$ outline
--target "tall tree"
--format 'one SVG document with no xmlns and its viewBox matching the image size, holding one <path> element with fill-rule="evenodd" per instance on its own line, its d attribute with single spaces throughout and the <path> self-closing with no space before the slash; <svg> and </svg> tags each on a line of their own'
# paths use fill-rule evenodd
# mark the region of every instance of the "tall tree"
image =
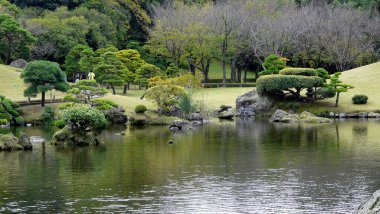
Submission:
<svg viewBox="0 0 380 214">
<path fill-rule="evenodd" d="M 14 18 L 9 15 L 4 13 L 0 13 L 0 60 L 5 62 L 3 63 L 8 64 L 13 60 L 19 58 L 30 59 L 30 47 L 36 40 L 31 34 L 30 32 L 23 28 L 21 26 Z"/>
<path fill-rule="evenodd" d="M 41 102 L 41 106 L 44 107 L 45 105 L 45 93 L 50 90 L 55 89 L 64 92 L 68 90 L 70 86 L 66 81 L 66 75 L 61 69 L 58 63 L 47 61 L 34 61 L 27 64 L 21 75 L 21 77 L 25 83 L 30 84 L 28 88 L 24 92 L 24 96 L 29 97 L 35 97 L 38 93 L 42 94 Z"/>
</svg>

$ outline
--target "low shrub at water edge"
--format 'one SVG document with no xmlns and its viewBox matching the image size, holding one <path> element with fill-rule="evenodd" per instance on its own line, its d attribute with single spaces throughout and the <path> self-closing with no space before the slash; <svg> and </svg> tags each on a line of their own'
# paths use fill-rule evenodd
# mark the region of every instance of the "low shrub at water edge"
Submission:
<svg viewBox="0 0 380 214">
<path fill-rule="evenodd" d="M 114 107 L 117 108 L 118 106 L 117 104 L 109 100 L 101 99 L 98 99 L 90 101 L 92 102 L 94 107 L 99 110 L 103 111 L 104 110 L 108 110 Z"/>
<path fill-rule="evenodd" d="M 146 112 L 147 111 L 147 107 L 144 105 L 137 105 L 135 108 L 135 113 L 140 114 L 142 114 Z"/>
<path fill-rule="evenodd" d="M 0 119 L 0 125 L 7 125 L 8 121 L 5 119 Z"/>
<path fill-rule="evenodd" d="M 61 129 L 65 127 L 66 123 L 67 122 L 61 119 L 57 120 L 55 120 L 53 124 L 57 127 Z"/>
<path fill-rule="evenodd" d="M 353 104 L 367 104 L 368 100 L 368 96 L 364 95 L 356 95 L 352 97 Z"/>
<path fill-rule="evenodd" d="M 18 125 L 25 125 L 25 119 L 21 116 L 20 116 L 15 119 L 15 123 Z"/>
</svg>

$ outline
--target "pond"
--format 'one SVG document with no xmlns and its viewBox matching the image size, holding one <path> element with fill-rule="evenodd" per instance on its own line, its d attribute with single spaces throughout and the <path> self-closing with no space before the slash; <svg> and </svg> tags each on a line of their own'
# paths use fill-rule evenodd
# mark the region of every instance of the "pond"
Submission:
<svg viewBox="0 0 380 214">
<path fill-rule="evenodd" d="M 101 135 L 102 146 L 94 147 L 59 150 L 47 143 L 43 145 L 36 145 L 33 152 L 0 153 L 0 211 L 37 213 L 100 212 L 173 213 L 351 213 L 376 190 L 380 188 L 380 121 L 355 120 L 319 125 L 287 125 L 270 123 L 266 120 L 247 119 L 221 122 L 217 121 L 199 128 L 190 133 L 172 133 L 165 127 L 128 128 L 125 136 L 117 135 L 126 127 L 113 127 Z M 50 140 L 55 130 L 50 129 L 32 128 L 21 128 L 29 135 L 38 135 Z M 174 144 L 166 143 L 172 139 Z"/>
</svg>

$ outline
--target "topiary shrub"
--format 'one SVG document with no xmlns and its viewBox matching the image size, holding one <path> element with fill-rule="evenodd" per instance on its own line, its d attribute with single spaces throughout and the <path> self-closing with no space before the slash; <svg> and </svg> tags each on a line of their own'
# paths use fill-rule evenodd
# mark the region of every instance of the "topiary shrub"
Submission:
<svg viewBox="0 0 380 214">
<path fill-rule="evenodd" d="M 260 95 L 272 95 L 276 94 L 281 93 L 285 91 L 289 92 L 297 97 L 300 97 L 300 93 L 303 89 L 307 88 L 311 88 L 323 85 L 324 80 L 319 77 L 315 76 L 309 76 L 287 75 L 267 75 L 260 77 L 257 81 L 257 90 Z"/>
<path fill-rule="evenodd" d="M 78 98 L 72 94 L 67 94 L 63 99 L 64 102 L 78 102 Z"/>
<path fill-rule="evenodd" d="M 147 111 L 147 107 L 144 105 L 137 105 L 135 108 L 135 113 L 140 114 L 142 114 L 146 112 Z"/>
<path fill-rule="evenodd" d="M 55 124 L 53 125 L 61 129 L 65 127 L 66 123 L 64 120 L 60 119 L 59 120 L 55 120 L 53 124 Z"/>
<path fill-rule="evenodd" d="M 332 98 L 336 96 L 336 90 L 333 88 L 327 87 L 323 87 L 316 90 L 316 95 L 317 95 L 321 98 Z"/>
<path fill-rule="evenodd" d="M 117 104 L 109 100 L 99 99 L 95 99 L 97 100 L 92 100 L 92 106 L 99 110 L 104 111 L 104 110 L 108 110 L 114 107 L 117 108 L 118 106 Z"/>
<path fill-rule="evenodd" d="M 12 124 L 17 125 L 19 124 L 16 121 L 16 117 L 17 119 L 20 115 L 20 110 L 18 109 L 20 106 L 19 104 L 12 101 L 3 96 L 0 96 L 0 119 L 2 119 L 6 120 Z"/>
<path fill-rule="evenodd" d="M 364 95 L 356 95 L 352 97 L 353 104 L 367 104 L 368 100 L 368 96 Z"/>
<path fill-rule="evenodd" d="M 292 75 L 309 76 L 318 76 L 318 74 L 316 70 L 311 68 L 283 68 L 279 73 L 279 74 L 284 75 Z"/>
<path fill-rule="evenodd" d="M 21 116 L 20 116 L 15 119 L 15 123 L 18 125 L 25 125 L 25 119 Z"/>
<path fill-rule="evenodd" d="M 0 125 L 7 125 L 8 124 L 8 120 L 4 119 L 0 119 Z"/>
<path fill-rule="evenodd" d="M 55 109 L 53 107 L 49 106 L 48 106 L 44 108 L 42 113 L 41 116 L 41 120 L 45 125 L 48 124 L 48 125 L 52 123 L 54 121 L 55 117 Z"/>
</svg>

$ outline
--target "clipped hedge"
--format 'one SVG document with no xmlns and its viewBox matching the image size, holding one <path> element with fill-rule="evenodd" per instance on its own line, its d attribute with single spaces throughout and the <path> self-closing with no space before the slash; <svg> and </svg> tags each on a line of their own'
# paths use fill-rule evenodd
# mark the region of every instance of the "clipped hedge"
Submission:
<svg viewBox="0 0 380 214">
<path fill-rule="evenodd" d="M 288 67 L 290 68 L 285 68 L 280 71 L 279 74 L 282 75 L 288 75 L 311 76 L 318 76 L 318 74 L 316 70 L 312 68 L 294 68 Z"/>
<path fill-rule="evenodd" d="M 282 91 L 291 89 L 295 88 L 299 88 L 303 89 L 306 88 L 310 88 L 323 85 L 324 81 L 324 80 L 319 77 L 313 76 L 309 76 L 287 75 L 267 75 L 259 78 L 257 82 L 257 90 L 259 94 L 272 94 L 277 92 L 278 91 Z"/>
<path fill-rule="evenodd" d="M 368 96 L 364 95 L 356 95 L 352 97 L 353 104 L 367 104 L 368 100 Z"/>
</svg>

